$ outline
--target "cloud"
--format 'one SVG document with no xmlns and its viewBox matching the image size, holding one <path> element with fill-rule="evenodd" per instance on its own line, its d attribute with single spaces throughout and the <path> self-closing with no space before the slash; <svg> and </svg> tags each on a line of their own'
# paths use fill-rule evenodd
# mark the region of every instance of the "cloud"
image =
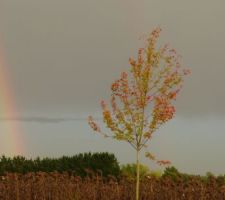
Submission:
<svg viewBox="0 0 225 200">
<path fill-rule="evenodd" d="M 192 0 L 184 2 L 177 0 L 170 2 L 144 0 L 140 2 L 131 0 L 129 10 L 124 0 L 123 4 L 118 0 L 102 2 L 100 7 L 98 1 L 71 1 L 49 0 L 29 1 L 25 0 L 15 1 L 9 1 L 3 0 L 1 4 L 0 21 L 0 31 L 6 56 L 11 83 L 17 106 L 21 112 L 43 113 L 47 112 L 80 113 L 92 113 L 99 110 L 99 99 L 107 99 L 110 85 L 119 75 L 121 71 L 128 71 L 128 57 L 135 55 L 139 45 L 138 37 L 144 33 L 151 31 L 153 27 L 160 25 L 163 31 L 160 40 L 163 44 L 168 42 L 183 56 L 182 64 L 190 68 L 192 72 L 191 76 L 186 79 L 183 90 L 179 96 L 176 105 L 179 115 L 188 116 L 225 115 L 225 92 L 224 88 L 225 82 L 225 36 L 225 28 L 223 20 L 225 16 L 224 7 L 225 1 L 205 1 L 203 10 L 201 1 Z M 65 119 L 48 119 L 44 121 L 53 122 L 65 121 Z M 39 118 L 34 121 L 43 121 Z"/>
</svg>

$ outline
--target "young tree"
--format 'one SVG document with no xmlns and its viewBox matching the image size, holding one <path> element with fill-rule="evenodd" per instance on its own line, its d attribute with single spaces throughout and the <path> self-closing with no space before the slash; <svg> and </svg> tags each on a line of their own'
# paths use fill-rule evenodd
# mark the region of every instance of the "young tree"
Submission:
<svg viewBox="0 0 225 200">
<path fill-rule="evenodd" d="M 143 147 L 147 147 L 147 142 L 152 138 L 152 134 L 163 124 L 172 118 L 175 113 L 175 108 L 172 103 L 174 102 L 178 93 L 182 87 L 183 79 L 184 75 L 191 73 L 188 69 L 182 69 L 179 61 L 181 57 L 176 53 L 176 49 L 172 49 L 167 45 L 158 48 L 156 44 L 161 30 L 160 28 L 155 28 L 147 39 L 146 46 L 138 51 L 137 59 L 129 58 L 130 69 L 130 73 L 122 72 L 119 79 L 112 83 L 111 88 L 111 110 L 105 102 L 106 101 L 101 101 L 103 120 L 107 127 L 111 130 L 112 134 L 107 134 L 101 131 L 100 127 L 97 125 L 92 116 L 89 116 L 88 121 L 92 129 L 106 137 L 111 137 L 115 139 L 128 142 L 136 151 L 136 164 L 137 168 L 136 181 L 136 200 L 140 199 L 139 198 L 139 155 Z M 169 164 L 169 161 L 156 160 L 154 156 L 150 152 L 146 152 L 146 156 L 151 159 L 156 161 L 160 165 L 165 164 Z"/>
</svg>

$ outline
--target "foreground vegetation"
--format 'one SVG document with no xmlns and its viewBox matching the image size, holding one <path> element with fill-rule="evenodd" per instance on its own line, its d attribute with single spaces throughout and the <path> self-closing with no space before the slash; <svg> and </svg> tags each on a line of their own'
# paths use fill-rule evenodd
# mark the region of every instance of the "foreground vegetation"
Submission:
<svg viewBox="0 0 225 200">
<path fill-rule="evenodd" d="M 136 164 L 129 164 L 120 166 L 115 156 L 109 153 L 85 153 L 76 155 L 70 157 L 64 156 L 60 158 L 37 158 L 33 160 L 18 156 L 12 158 L 8 158 L 4 156 L 0 157 L 0 199 L 9 200 L 75 200 L 135 200 L 136 186 Z M 174 167 L 167 167 L 164 172 L 156 171 L 151 171 L 147 166 L 140 164 L 140 200 L 147 200 L 151 199 L 156 200 L 165 200 L 169 199 L 178 200 L 182 199 L 211 200 L 225 199 L 225 175 L 216 176 L 208 172 L 205 176 L 185 174 L 180 172 Z"/>
<path fill-rule="evenodd" d="M 135 199 L 135 181 L 129 180 L 125 178 L 121 178 L 118 180 L 111 176 L 106 178 L 99 175 L 90 175 L 83 178 L 83 179 L 78 176 L 74 176 L 67 173 L 50 172 L 50 173 L 39 172 L 35 173 L 20 174 L 16 173 L 8 173 L 3 176 L 0 176 L 0 199 L 9 200 L 31 200 L 35 199 L 40 200 L 119 200 L 131 200 Z M 149 177 L 140 181 L 140 199 L 145 200 L 153 199 L 156 200 L 164 200 L 171 199 L 175 200 L 186 199 L 188 200 L 193 199 L 212 200 L 225 199 L 225 183 L 211 175 L 207 181 L 202 180 L 200 177 L 194 176 L 185 180 L 181 177 L 179 177 L 175 180 L 168 176 L 162 176 L 161 178 Z"/>
</svg>

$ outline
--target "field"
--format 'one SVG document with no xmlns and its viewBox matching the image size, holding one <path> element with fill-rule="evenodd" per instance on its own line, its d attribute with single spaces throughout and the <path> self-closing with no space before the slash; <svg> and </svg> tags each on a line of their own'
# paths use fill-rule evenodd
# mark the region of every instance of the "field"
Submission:
<svg viewBox="0 0 225 200">
<path fill-rule="evenodd" d="M 78 176 L 73 176 L 66 173 L 51 172 L 51 173 L 38 172 L 36 173 L 28 173 L 23 175 L 16 173 L 8 173 L 0 177 L 0 199 L 3 200 L 78 200 L 132 200 L 135 196 L 135 181 L 130 181 L 124 178 L 117 180 L 113 177 L 109 176 L 107 178 L 103 178 L 100 176 L 88 176 L 82 179 Z M 160 178 L 149 177 L 141 181 L 140 195 L 140 200 L 147 200 L 151 199 L 156 200 L 178 200 L 182 199 L 193 200 L 220 200 L 225 199 L 225 185 L 223 180 L 222 182 L 217 178 L 211 177 L 206 183 L 198 177 L 193 177 L 188 180 L 178 179 L 175 181 L 168 177 Z"/>
</svg>

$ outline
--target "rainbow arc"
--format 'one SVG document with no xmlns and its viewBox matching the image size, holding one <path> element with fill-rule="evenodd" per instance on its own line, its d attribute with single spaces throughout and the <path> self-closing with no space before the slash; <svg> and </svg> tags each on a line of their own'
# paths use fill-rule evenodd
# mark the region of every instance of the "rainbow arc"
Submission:
<svg viewBox="0 0 225 200">
<path fill-rule="evenodd" d="M 7 65 L 4 58 L 3 48 L 0 47 L 0 114 L 1 118 L 0 125 L 2 128 L 3 133 L 1 133 L 0 142 L 0 155 L 12 156 L 17 155 L 23 155 L 24 151 L 23 145 L 22 142 L 22 135 L 21 128 L 20 128 L 18 120 L 11 120 L 14 119 L 18 119 L 17 108 L 15 102 L 14 92 L 13 88 L 11 84 L 10 75 Z"/>
</svg>

